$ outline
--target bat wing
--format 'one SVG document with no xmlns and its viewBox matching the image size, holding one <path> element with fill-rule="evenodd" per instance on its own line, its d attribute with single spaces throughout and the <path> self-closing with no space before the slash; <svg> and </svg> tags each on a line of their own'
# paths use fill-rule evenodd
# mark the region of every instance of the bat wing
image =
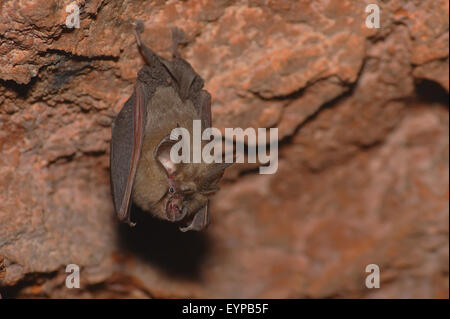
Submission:
<svg viewBox="0 0 450 319">
<path fill-rule="evenodd" d="M 202 89 L 203 85 L 203 81 L 200 76 L 196 73 L 188 62 L 179 57 L 178 57 L 171 61 L 161 59 L 161 62 L 165 67 L 170 75 L 176 82 L 176 88 L 180 97 L 183 101 L 187 99 L 191 100 L 196 108 L 202 122 L 202 127 L 203 129 L 211 127 L 211 96 L 207 91 Z"/>
<path fill-rule="evenodd" d="M 145 103 L 144 86 L 139 81 L 135 87 L 135 91 L 131 98 L 127 101 L 113 123 L 112 130 L 110 166 L 112 194 L 114 203 L 115 210 L 120 220 L 125 222 L 132 226 L 134 226 L 130 219 L 131 195 L 139 159 L 141 153 L 145 122 Z"/>
<path fill-rule="evenodd" d="M 204 129 L 209 128 L 212 126 L 211 105 L 211 95 L 205 90 L 201 90 L 199 94 L 199 105 L 202 124 L 202 128 Z"/>
<path fill-rule="evenodd" d="M 155 80 L 155 74 L 161 75 L 160 66 L 164 68 L 173 81 L 173 87 L 177 90 L 178 94 L 182 101 L 190 99 L 197 109 L 199 115 L 202 122 L 203 129 L 211 127 L 211 96 L 207 91 L 202 89 L 204 84 L 203 79 L 199 76 L 188 62 L 182 58 L 177 49 L 178 43 L 182 42 L 182 38 L 185 34 L 182 30 L 175 27 L 172 31 L 173 53 L 174 59 L 170 60 L 166 60 L 155 53 L 141 41 L 138 30 L 134 30 L 138 45 L 148 66 L 152 68 L 151 75 L 143 76 L 142 80 L 148 83 Z M 157 83 L 155 87 L 159 85 L 163 85 L 164 82 Z"/>
</svg>

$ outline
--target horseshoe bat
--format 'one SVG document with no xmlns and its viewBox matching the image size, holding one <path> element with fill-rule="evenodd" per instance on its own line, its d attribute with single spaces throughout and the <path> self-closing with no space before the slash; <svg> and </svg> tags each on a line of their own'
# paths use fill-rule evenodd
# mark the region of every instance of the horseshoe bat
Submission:
<svg viewBox="0 0 450 319">
<path fill-rule="evenodd" d="M 114 207 L 120 221 L 126 222 L 131 226 L 135 225 L 130 219 L 132 203 L 136 204 L 143 210 L 161 219 L 180 224 L 179 229 L 184 232 L 191 230 L 200 231 L 210 223 L 209 196 L 218 190 L 217 184 L 229 164 L 221 163 L 173 163 L 170 158 L 170 149 L 176 141 L 170 139 L 171 130 L 177 127 L 184 127 L 192 134 L 194 120 L 201 120 L 202 130 L 211 126 L 211 96 L 203 87 L 204 81 L 180 55 L 178 48 L 184 33 L 178 28 L 172 28 L 173 56 L 171 60 L 164 59 L 155 53 L 142 42 L 139 34 L 143 24 L 139 22 L 134 25 L 134 33 L 138 47 L 146 63 L 139 72 L 132 96 L 128 99 L 112 124 L 112 137 L 110 147 L 110 177 Z"/>
</svg>

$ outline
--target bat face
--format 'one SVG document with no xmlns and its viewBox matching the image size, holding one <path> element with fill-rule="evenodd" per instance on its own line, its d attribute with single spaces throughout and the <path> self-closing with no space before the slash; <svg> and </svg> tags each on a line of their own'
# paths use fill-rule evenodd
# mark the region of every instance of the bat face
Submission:
<svg viewBox="0 0 450 319">
<path fill-rule="evenodd" d="M 183 164 L 178 173 L 174 175 L 174 183 L 176 186 L 176 192 L 180 194 L 183 198 L 181 211 L 183 212 L 181 219 L 185 225 L 179 229 L 186 231 L 191 229 L 196 230 L 200 230 L 207 226 L 209 222 L 209 196 L 219 190 L 217 184 L 225 169 L 219 164 L 196 164 L 191 163 L 187 164 Z"/>
<path fill-rule="evenodd" d="M 126 103 L 113 123 L 112 131 L 110 164 L 112 193 L 114 202 L 114 206 L 120 220 L 133 226 L 130 217 L 130 209 L 132 202 L 156 217 L 172 222 L 180 223 L 180 231 L 201 230 L 209 224 L 209 196 L 218 190 L 217 184 L 229 164 L 184 163 L 176 164 L 170 160 L 170 150 L 175 142 L 169 139 L 171 130 L 179 126 L 187 128 L 192 125 L 193 120 L 201 120 L 203 128 L 211 127 L 211 103 L 209 93 L 202 89 L 203 81 L 187 62 L 181 58 L 177 50 L 177 42 L 183 33 L 179 30 L 173 31 L 174 49 L 174 59 L 170 61 L 161 58 L 143 44 L 135 28 L 135 34 L 138 45 L 147 63 L 139 73 L 134 93 Z"/>
<path fill-rule="evenodd" d="M 173 143 L 166 137 L 160 142 L 155 154 L 155 160 L 159 165 L 160 171 L 164 172 L 165 179 L 163 183 L 166 190 L 163 196 L 154 205 L 150 204 L 149 210 L 159 217 L 172 222 L 178 222 L 182 225 L 179 229 L 183 231 L 192 230 L 200 230 L 207 226 L 209 219 L 209 213 L 208 208 L 209 196 L 218 190 L 217 184 L 223 174 L 224 170 L 229 164 L 181 163 L 176 164 L 171 161 L 170 156 L 170 148 Z M 141 207 L 145 207 L 144 201 L 151 201 L 150 196 L 143 199 L 136 197 L 136 203 L 142 203 Z M 142 189 L 141 185 L 137 183 L 137 189 Z M 151 187 L 143 187 L 148 190 Z"/>
</svg>

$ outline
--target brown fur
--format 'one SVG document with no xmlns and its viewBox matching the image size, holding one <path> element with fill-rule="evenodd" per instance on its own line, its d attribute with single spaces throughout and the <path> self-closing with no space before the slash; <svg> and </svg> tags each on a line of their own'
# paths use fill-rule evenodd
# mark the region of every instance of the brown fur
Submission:
<svg viewBox="0 0 450 319">
<path fill-rule="evenodd" d="M 155 150 L 160 141 L 178 126 L 186 128 L 192 136 L 192 120 L 200 118 L 189 99 L 183 103 L 172 87 L 159 87 L 147 106 L 147 121 L 143 143 L 142 151 L 137 170 L 133 193 L 133 200 L 138 206 L 160 218 L 167 219 L 163 198 L 167 193 L 169 185 L 166 172 L 155 156 Z M 214 173 L 217 164 L 195 163 L 181 163 L 176 165 L 176 169 L 173 175 L 175 184 L 180 192 L 188 192 L 184 199 L 184 204 L 188 210 L 188 215 L 192 214 L 205 205 L 208 199 L 208 195 L 217 190 L 216 184 L 223 173 L 223 169 Z"/>
<path fill-rule="evenodd" d="M 199 118 L 192 103 L 188 100 L 183 103 L 172 87 L 161 87 L 156 90 L 154 95 L 147 105 L 147 121 L 146 125 L 141 156 L 139 162 L 134 186 L 133 197 L 134 202 L 144 210 L 149 211 L 161 218 L 165 218 L 165 212 L 160 205 L 157 205 L 166 193 L 168 188 L 167 175 L 163 168 L 157 161 L 154 155 L 155 150 L 160 141 L 166 136 L 170 134 L 171 130 L 177 126 L 184 127 L 192 133 L 192 121 Z"/>
</svg>

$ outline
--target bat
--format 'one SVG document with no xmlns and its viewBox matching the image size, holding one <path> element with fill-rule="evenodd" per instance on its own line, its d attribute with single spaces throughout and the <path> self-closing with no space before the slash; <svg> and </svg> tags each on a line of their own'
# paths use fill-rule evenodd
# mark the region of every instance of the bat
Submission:
<svg viewBox="0 0 450 319">
<path fill-rule="evenodd" d="M 177 28 L 172 28 L 172 60 L 165 59 L 156 54 L 141 41 L 140 34 L 143 26 L 141 22 L 136 22 L 133 29 L 138 47 L 146 63 L 139 71 L 133 94 L 126 102 L 112 124 L 112 136 L 110 146 L 110 177 L 114 207 L 120 221 L 127 223 L 131 226 L 136 225 L 131 220 L 131 207 L 133 203 L 157 218 L 180 224 L 179 229 L 184 232 L 191 230 L 201 231 L 210 223 L 209 196 L 218 190 L 217 185 L 229 163 L 175 163 L 170 160 L 170 148 L 177 142 L 170 139 L 172 129 L 182 127 L 188 130 L 192 137 L 193 120 L 201 120 L 202 130 L 211 127 L 211 96 L 203 87 L 204 81 L 181 56 L 178 49 L 183 37 L 183 31 Z"/>
<path fill-rule="evenodd" d="M 3 256 L 1 254 L 0 257 L 0 281 L 5 277 L 6 269 L 5 260 Z M 1 294 L 0 297 L 1 299 Z"/>
</svg>

